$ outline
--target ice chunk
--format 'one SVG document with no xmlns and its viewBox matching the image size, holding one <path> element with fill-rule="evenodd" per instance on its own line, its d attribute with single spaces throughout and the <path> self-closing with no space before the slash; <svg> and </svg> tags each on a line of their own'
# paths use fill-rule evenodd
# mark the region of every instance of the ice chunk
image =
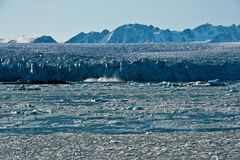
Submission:
<svg viewBox="0 0 240 160">
<path fill-rule="evenodd" d="M 220 80 L 218 79 L 214 79 L 216 80 L 210 80 L 207 82 L 211 85 L 209 86 L 225 86 L 226 84 Z"/>
</svg>

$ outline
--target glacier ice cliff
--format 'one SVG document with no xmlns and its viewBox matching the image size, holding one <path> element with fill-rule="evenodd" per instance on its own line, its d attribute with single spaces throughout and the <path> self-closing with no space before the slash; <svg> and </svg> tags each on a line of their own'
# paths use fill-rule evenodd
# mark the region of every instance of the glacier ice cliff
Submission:
<svg viewBox="0 0 240 160">
<path fill-rule="evenodd" d="M 172 44 L 166 43 L 160 44 L 143 44 L 121 45 L 78 45 L 56 44 L 49 45 L 45 44 L 0 44 L 0 82 L 13 82 L 19 80 L 30 82 L 43 81 L 41 82 L 67 81 L 76 82 L 83 81 L 87 79 L 98 79 L 102 77 L 110 78 L 113 77 L 125 81 L 149 82 L 172 81 L 205 81 L 214 79 L 227 80 L 240 80 L 240 44 L 212 44 L 190 43 L 176 43 Z"/>
</svg>

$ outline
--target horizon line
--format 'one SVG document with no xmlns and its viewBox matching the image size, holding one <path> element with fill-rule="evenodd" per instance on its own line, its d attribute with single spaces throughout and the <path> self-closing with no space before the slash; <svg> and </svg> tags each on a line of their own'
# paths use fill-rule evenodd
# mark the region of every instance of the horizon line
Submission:
<svg viewBox="0 0 240 160">
<path fill-rule="evenodd" d="M 234 26 L 238 27 L 240 26 L 240 22 L 239 24 L 232 23 L 234 24 L 227 25 L 215 24 L 207 22 L 196 26 L 194 27 L 188 27 L 182 30 L 173 30 L 170 28 L 163 28 L 161 29 L 160 27 L 152 25 L 153 24 L 147 24 L 139 23 L 135 22 L 137 23 L 129 23 L 123 24 L 111 30 L 110 29 L 106 29 L 106 28 L 99 31 L 88 31 L 90 32 L 81 31 L 72 36 L 66 40 L 62 41 L 57 41 L 54 37 L 55 36 L 45 34 L 37 36 L 25 36 L 24 34 L 20 36 L 13 38 L 14 37 L 10 38 L 0 37 L 0 40 L 4 40 L 5 39 L 10 41 L 11 40 L 16 40 L 22 38 L 34 39 L 37 38 L 44 36 L 50 36 L 55 40 L 58 42 L 56 43 L 64 43 L 75 36 L 79 35 L 77 34 L 86 33 L 84 34 L 93 33 L 100 33 L 104 31 L 105 30 L 109 31 L 110 32 L 111 32 L 120 27 L 128 25 L 144 25 L 150 27 L 148 26 L 153 26 L 155 28 L 159 28 L 161 30 L 169 30 L 173 32 L 182 32 L 187 29 L 191 29 L 192 30 L 204 25 L 211 25 L 215 27 L 221 27 L 219 26 L 225 27 L 229 27 Z"/>
</svg>

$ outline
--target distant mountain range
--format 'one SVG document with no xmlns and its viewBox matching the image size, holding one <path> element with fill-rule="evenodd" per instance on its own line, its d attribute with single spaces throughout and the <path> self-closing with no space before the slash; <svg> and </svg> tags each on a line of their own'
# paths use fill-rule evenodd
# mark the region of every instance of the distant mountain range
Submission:
<svg viewBox="0 0 240 160">
<path fill-rule="evenodd" d="M 112 31 L 105 30 L 101 32 L 95 32 L 85 33 L 83 32 L 75 36 L 67 41 L 66 43 L 148 43 L 171 42 L 189 42 L 200 41 L 223 42 L 233 42 L 240 41 L 240 25 L 224 26 L 218 25 L 220 26 L 214 26 L 210 24 L 205 24 L 200 26 L 193 29 L 186 29 L 182 32 L 174 31 L 168 30 L 170 29 L 162 30 L 157 27 L 144 25 L 140 24 L 130 24 L 128 25 L 124 25 L 119 27 Z"/>
<path fill-rule="evenodd" d="M 46 35 L 36 38 L 29 38 L 25 36 L 22 36 L 16 39 L 11 40 L 7 39 L 1 39 L 0 37 L 0 43 L 58 43 L 50 36 L 44 36 Z"/>
<path fill-rule="evenodd" d="M 101 31 L 103 32 L 92 32 L 86 33 L 82 32 L 79 34 L 71 38 L 64 43 L 149 43 L 172 42 L 240 42 L 240 25 L 223 26 L 221 25 L 216 26 L 209 24 L 204 24 L 197 27 L 193 29 L 186 29 L 183 31 L 172 31 L 168 29 L 163 30 L 157 27 L 151 25 L 133 24 L 129 24 L 127 25 L 123 25 L 117 28 L 112 31 L 106 30 Z M 31 39 L 22 38 L 15 40 L 11 40 L 7 42 L 12 43 L 58 43 L 50 36 L 44 36 L 37 38 L 29 38 Z M 0 42 L 4 42 L 4 40 L 0 38 Z"/>
</svg>

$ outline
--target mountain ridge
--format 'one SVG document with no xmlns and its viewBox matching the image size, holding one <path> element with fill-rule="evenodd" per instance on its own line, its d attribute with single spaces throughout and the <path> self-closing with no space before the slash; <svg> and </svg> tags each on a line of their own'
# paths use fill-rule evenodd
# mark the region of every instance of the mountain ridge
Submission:
<svg viewBox="0 0 240 160">
<path fill-rule="evenodd" d="M 50 36 L 42 35 L 44 36 L 39 37 L 35 39 L 34 39 L 32 43 L 57 43 L 56 40 L 55 40 Z"/>
<path fill-rule="evenodd" d="M 20 37 L 15 39 L 6 39 L 0 38 L 0 43 L 57 43 L 56 40 L 54 40 L 51 36 L 47 36 L 45 35 L 35 38 L 30 38 L 23 35 L 23 36 Z"/>
<path fill-rule="evenodd" d="M 111 31 L 105 29 L 100 32 L 94 32 L 94 31 L 86 33 L 82 32 L 72 37 L 64 43 L 150 43 L 173 42 L 214 42 L 212 43 L 221 42 L 240 42 L 240 25 L 234 24 L 230 26 L 217 25 L 213 25 L 209 23 L 203 24 L 199 26 L 192 29 L 187 28 L 182 31 L 176 31 L 168 29 L 161 29 L 152 25 L 148 25 L 135 23 L 136 24 L 128 24 L 122 25 Z M 43 35 L 43 36 L 35 38 L 29 38 L 22 36 L 16 39 L 6 39 L 0 38 L 0 43 L 59 43 L 50 36 Z"/>
<path fill-rule="evenodd" d="M 88 33 L 82 32 L 64 43 L 149 43 L 172 42 L 193 42 L 200 41 L 221 42 L 240 42 L 240 25 L 223 26 L 221 25 L 214 26 L 214 25 L 208 23 L 204 24 L 192 29 L 188 28 L 182 31 L 174 31 L 167 29 L 161 29 L 152 25 L 147 25 L 135 23 L 136 24 L 126 24 L 118 27 L 112 31 L 105 30 L 101 32 L 90 32 Z"/>
</svg>

